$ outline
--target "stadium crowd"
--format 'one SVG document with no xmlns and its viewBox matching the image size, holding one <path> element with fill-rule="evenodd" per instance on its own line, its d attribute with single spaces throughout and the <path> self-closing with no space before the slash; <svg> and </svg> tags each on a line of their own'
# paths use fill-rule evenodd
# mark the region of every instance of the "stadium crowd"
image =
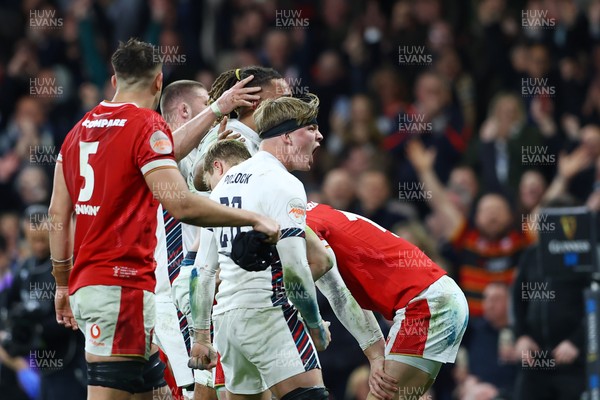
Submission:
<svg viewBox="0 0 600 400">
<path fill-rule="evenodd" d="M 410 0 L 353 2 L 348 0 L 253 1 L 93 0 L 6 0 L 0 4 L 0 303 L 2 310 L 0 360 L 0 392 L 10 399 L 74 397 L 84 392 L 83 339 L 54 323 L 50 282 L 32 276 L 50 273 L 47 227 L 41 223 L 50 200 L 52 176 L 60 147 L 71 127 L 103 99 L 112 99 L 110 56 L 120 42 L 134 36 L 154 44 L 163 62 L 164 85 L 183 78 L 201 82 L 208 90 L 221 72 L 254 64 L 274 68 L 285 78 L 295 96 L 314 93 L 320 97 L 319 129 L 324 137 L 311 172 L 298 173 L 311 200 L 361 214 L 417 245 L 456 280 L 468 298 L 471 321 L 456 364 L 444 366 L 428 397 L 469 399 L 532 398 L 578 399 L 585 389 L 582 286 L 586 283 L 555 284 L 556 302 L 540 304 L 525 301 L 513 284 L 545 280 L 528 273 L 536 261 L 530 248 L 536 241 L 536 211 L 548 205 L 583 205 L 600 210 L 600 1 L 554 0 L 507 1 L 501 0 Z M 337 322 L 329 305 L 320 299 L 322 318 L 331 321 L 332 344 L 320 354 L 325 382 L 335 399 L 363 400 L 369 391 L 367 362 L 352 336 Z M 533 358 L 550 358 L 552 368 L 536 366 Z M 68 368 L 70 378 L 56 379 L 54 375 Z M 39 365 L 47 357 L 61 365 Z M 384 332 L 392 324 L 380 318 Z M 16 381 L 29 383 L 20 389 Z"/>
</svg>

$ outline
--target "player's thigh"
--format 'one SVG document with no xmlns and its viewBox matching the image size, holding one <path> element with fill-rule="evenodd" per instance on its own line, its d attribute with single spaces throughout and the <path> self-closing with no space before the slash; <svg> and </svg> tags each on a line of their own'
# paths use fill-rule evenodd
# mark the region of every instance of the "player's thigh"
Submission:
<svg viewBox="0 0 600 400">
<path fill-rule="evenodd" d="M 430 373 L 417 366 L 402 362 L 386 359 L 384 366 L 385 373 L 398 380 L 398 391 L 394 399 L 407 400 L 418 400 L 424 395 L 435 380 Z M 371 392 L 367 400 L 372 400 L 377 399 Z"/>
<path fill-rule="evenodd" d="M 260 394 L 250 395 L 239 395 L 228 392 L 224 392 L 227 394 L 222 397 L 221 396 L 220 400 L 269 400 L 272 398 L 271 397 L 268 391 L 267 391 Z"/>
<path fill-rule="evenodd" d="M 152 335 L 155 319 L 155 310 L 154 295 L 148 291 L 117 286 L 105 286 L 99 285 L 82 287 L 69 298 L 75 318 L 85 337 L 86 362 L 107 362 L 129 360 L 133 358 L 138 358 L 142 361 L 147 360 L 150 354 Z"/>
<path fill-rule="evenodd" d="M 248 342 L 252 342 L 258 335 L 263 341 L 266 336 L 255 325 L 261 325 L 261 320 L 256 318 L 254 310 L 242 309 L 235 309 L 213 316 L 214 334 L 214 343 L 220 355 L 220 363 L 222 367 L 225 387 L 231 392 L 240 395 L 254 395 L 262 393 L 268 388 L 261 375 L 256 365 L 249 360 L 248 353 L 257 352 L 261 350 L 251 346 Z"/>
<path fill-rule="evenodd" d="M 268 316 L 262 317 L 268 321 L 269 331 L 269 342 L 262 352 L 262 357 L 255 362 L 263 377 L 274 395 L 279 398 L 294 389 L 307 387 L 324 386 L 318 356 L 313 342 L 308 331 L 295 308 L 288 306 L 273 309 Z"/>
<path fill-rule="evenodd" d="M 194 399 L 207 400 L 217 400 L 218 398 L 217 393 L 215 389 L 207 386 L 196 383 L 194 387 Z"/>
</svg>

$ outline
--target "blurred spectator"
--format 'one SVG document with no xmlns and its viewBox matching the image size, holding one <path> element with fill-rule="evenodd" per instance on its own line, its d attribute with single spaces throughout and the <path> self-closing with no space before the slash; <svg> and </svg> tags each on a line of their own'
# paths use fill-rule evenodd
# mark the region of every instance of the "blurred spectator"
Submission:
<svg viewBox="0 0 600 400">
<path fill-rule="evenodd" d="M 383 67 L 376 70 L 373 74 L 370 83 L 371 89 L 377 97 L 377 102 L 381 110 L 379 118 L 378 125 L 384 134 L 389 134 L 398 130 L 398 115 L 406 110 L 407 104 L 407 96 L 405 84 L 398 72 L 390 67 Z"/>
<path fill-rule="evenodd" d="M 370 219 L 385 228 L 391 231 L 395 224 L 415 216 L 414 212 L 405 204 L 401 204 L 398 200 L 394 200 L 391 194 L 390 186 L 387 178 L 383 172 L 373 170 L 365 172 L 358 178 L 357 189 L 357 195 L 358 201 L 357 208 L 357 213 Z"/>
<path fill-rule="evenodd" d="M 462 345 L 468 352 L 468 362 L 466 366 L 456 367 L 467 369 L 460 378 L 461 389 L 465 392 L 460 398 L 468 397 L 471 392 L 475 389 L 469 385 L 469 378 L 476 378 L 477 382 L 491 385 L 495 390 L 505 398 L 511 396 L 517 372 L 517 368 L 512 333 L 509 328 L 508 312 L 509 302 L 509 288 L 503 283 L 491 283 L 483 290 L 483 317 L 471 318 Z"/>
<path fill-rule="evenodd" d="M 6 253 L 9 259 L 10 268 L 14 273 L 16 270 L 23 254 L 20 241 L 21 232 L 18 213 L 13 211 L 9 211 L 4 213 L 0 214 L 0 236 L 3 236 L 6 242 Z"/>
<path fill-rule="evenodd" d="M 545 271 L 539 257 L 540 253 L 536 245 L 526 250 L 519 261 L 517 278 L 514 283 L 512 298 L 515 319 L 514 324 L 514 334 L 516 339 L 515 350 L 521 366 L 515 389 L 514 400 L 551 398 L 556 399 L 579 399 L 586 387 L 585 372 L 585 339 L 584 320 L 585 322 L 583 291 L 589 284 L 589 277 L 574 274 L 568 278 L 557 278 L 550 276 Z M 560 205 L 556 201 L 547 205 Z"/>
<path fill-rule="evenodd" d="M 399 131 L 386 138 L 385 147 L 394 154 L 399 156 L 396 166 L 398 180 L 406 182 L 416 182 L 417 178 L 411 165 L 404 157 L 403 150 L 406 143 L 411 137 L 418 135 L 427 146 L 436 149 L 438 154 L 435 163 L 435 171 L 443 182 L 447 181 L 450 171 L 460 160 L 467 146 L 470 133 L 464 124 L 460 109 L 453 103 L 450 88 L 445 79 L 435 72 L 424 72 L 419 76 L 415 85 L 415 101 L 404 113 L 399 116 Z"/>
<path fill-rule="evenodd" d="M 328 150 L 334 154 L 338 155 L 347 148 L 353 146 L 368 146 L 373 148 L 379 150 L 383 137 L 378 128 L 372 105 L 370 98 L 363 94 L 359 94 L 352 97 L 347 112 L 348 116 L 342 115 L 342 112 L 334 112 L 332 119 L 332 133 L 328 139 L 327 146 Z"/>
<path fill-rule="evenodd" d="M 508 93 L 500 93 L 492 101 L 488 117 L 482 125 L 479 137 L 476 141 L 472 142 L 468 157 L 470 164 L 475 168 L 481 169 L 481 182 L 485 191 L 498 191 L 517 194 L 520 179 L 526 169 L 531 165 L 543 169 L 551 168 L 550 162 L 556 150 L 551 139 L 557 130 L 548 133 L 549 137 L 542 136 L 538 130 L 527 125 L 522 101 L 516 94 Z"/>
<path fill-rule="evenodd" d="M 319 111 L 320 115 L 329 116 L 335 107 L 337 102 L 341 100 L 347 95 L 347 85 L 345 81 L 345 71 L 343 67 L 342 61 L 339 53 L 333 50 L 327 50 L 320 55 L 315 65 L 313 78 L 314 85 L 310 90 L 319 96 L 320 102 Z M 330 132 L 330 130 L 328 118 L 322 118 L 319 122 L 319 128 L 324 132 Z M 325 135 L 325 142 L 327 139 L 327 135 Z"/>
<path fill-rule="evenodd" d="M 450 83 L 453 100 L 460 108 L 465 121 L 465 127 L 472 132 L 475 128 L 477 114 L 475 92 L 475 84 L 474 80 L 470 74 L 464 70 L 462 61 L 459 55 L 455 49 L 451 47 L 441 48 L 434 65 L 435 70 Z"/>
<path fill-rule="evenodd" d="M 424 185 L 425 190 L 431 193 L 430 207 L 443 220 L 442 233 L 448 242 L 452 244 L 457 256 L 458 282 L 468 298 L 470 317 L 479 317 L 483 315 L 483 291 L 490 282 L 500 282 L 510 286 L 514 278 L 515 267 L 522 250 L 532 242 L 533 237 L 513 228 L 514 216 L 509 203 L 502 195 L 491 193 L 483 195 L 476 204 L 473 224 L 462 216 L 449 199 L 447 193 L 433 169 L 435 153 L 424 148 L 423 144 L 415 140 L 410 142 L 406 153 Z"/>
<path fill-rule="evenodd" d="M 344 169 L 338 168 L 329 171 L 325 177 L 322 187 L 322 197 L 321 202 L 327 204 L 336 209 L 347 211 L 352 211 L 355 207 L 356 196 L 355 188 L 355 184 L 350 174 Z"/>
<path fill-rule="evenodd" d="M 518 214 L 522 215 L 533 212 L 540 203 L 547 188 L 547 184 L 543 175 L 539 171 L 533 170 L 527 170 L 521 177 L 519 185 L 518 208 Z"/>
<path fill-rule="evenodd" d="M 22 169 L 17 177 L 16 181 L 17 191 L 24 207 L 26 207 L 34 204 L 48 204 L 50 195 L 50 183 L 47 174 L 41 167 L 35 166 L 29 166 Z"/>
</svg>

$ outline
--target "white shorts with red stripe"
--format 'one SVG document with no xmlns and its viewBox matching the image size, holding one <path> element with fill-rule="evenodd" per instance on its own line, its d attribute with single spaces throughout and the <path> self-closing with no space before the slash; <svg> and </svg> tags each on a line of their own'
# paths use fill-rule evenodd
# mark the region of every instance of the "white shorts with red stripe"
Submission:
<svg viewBox="0 0 600 400">
<path fill-rule="evenodd" d="M 124 287 L 95 285 L 79 288 L 70 298 L 70 305 L 76 320 L 85 337 L 86 342 L 85 347 L 85 352 L 99 356 L 136 356 L 148 359 L 150 352 L 155 321 L 155 301 L 154 294 L 143 290 Z"/>
<path fill-rule="evenodd" d="M 291 377 L 320 367 L 319 360 L 311 338 L 295 308 L 286 304 L 279 307 L 252 309 L 235 309 L 213 316 L 215 346 L 221 356 L 221 361 L 226 389 L 233 394 L 248 395 L 261 393 L 276 384 Z M 214 382 L 218 384 L 221 379 L 217 377 Z"/>
<path fill-rule="evenodd" d="M 397 311 L 386 342 L 386 359 L 401 362 L 406 361 L 406 356 L 417 357 L 442 363 L 454 362 L 468 322 L 468 308 L 465 296 L 454 280 L 447 276 L 443 276 L 409 302 L 407 306 Z"/>
</svg>

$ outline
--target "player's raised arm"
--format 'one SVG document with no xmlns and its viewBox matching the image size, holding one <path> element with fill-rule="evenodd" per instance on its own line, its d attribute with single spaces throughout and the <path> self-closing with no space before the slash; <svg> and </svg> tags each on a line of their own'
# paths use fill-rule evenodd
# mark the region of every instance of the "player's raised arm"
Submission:
<svg viewBox="0 0 600 400">
<path fill-rule="evenodd" d="M 238 82 L 231 88 L 226 91 L 214 102 L 189 121 L 177 129 L 172 132 L 174 147 L 174 154 L 176 161 L 179 161 L 190 153 L 200 142 L 213 125 L 216 119 L 228 114 L 238 107 L 247 107 L 251 106 L 253 101 L 261 99 L 256 93 L 260 91 L 261 87 L 245 87 L 245 85 L 253 79 L 252 75 Z"/>
<path fill-rule="evenodd" d="M 152 191 L 155 198 L 177 219 L 183 222 L 199 226 L 251 226 L 256 230 L 267 234 L 271 242 L 276 242 L 279 234 L 279 225 L 272 219 L 246 210 L 236 209 L 218 204 L 205 197 L 193 195 L 187 187 L 183 178 L 174 166 L 165 168 L 156 168 L 148 172 L 145 176 L 146 183 Z"/>
<path fill-rule="evenodd" d="M 406 153 L 407 157 L 415 170 L 419 178 L 424 184 L 426 189 L 432 192 L 431 201 L 431 206 L 434 211 L 438 212 L 443 216 L 445 225 L 444 234 L 450 238 L 459 228 L 462 223 L 462 218 L 460 213 L 452 203 L 449 198 L 443 185 L 437 176 L 433 167 L 436 155 L 434 150 L 425 148 L 422 142 L 418 140 L 412 140 L 407 144 Z"/>
<path fill-rule="evenodd" d="M 53 189 L 49 211 L 50 228 L 49 232 L 51 259 L 53 268 L 52 273 L 55 277 L 56 285 L 55 303 L 56 317 L 58 323 L 74 330 L 78 330 L 78 327 L 70 307 L 68 293 L 68 283 L 71 270 L 73 266 L 73 239 L 72 224 L 73 206 L 68 192 L 63 173 L 62 162 L 59 160 L 56 165 L 55 170 Z"/>
<path fill-rule="evenodd" d="M 197 254 L 190 282 L 190 305 L 193 324 L 193 337 L 194 343 L 191 351 L 190 360 L 188 364 L 190 368 L 208 369 L 214 367 L 216 363 L 216 353 L 211 343 L 210 334 L 211 313 L 213 301 L 215 294 L 216 273 L 218 268 L 218 256 L 216 243 L 213 232 L 206 229 L 201 230 L 199 251 Z"/>
</svg>

